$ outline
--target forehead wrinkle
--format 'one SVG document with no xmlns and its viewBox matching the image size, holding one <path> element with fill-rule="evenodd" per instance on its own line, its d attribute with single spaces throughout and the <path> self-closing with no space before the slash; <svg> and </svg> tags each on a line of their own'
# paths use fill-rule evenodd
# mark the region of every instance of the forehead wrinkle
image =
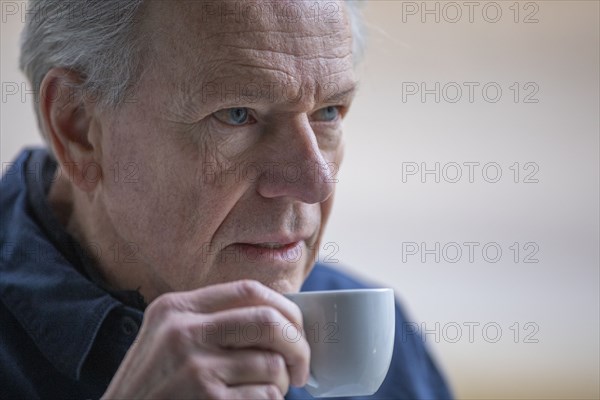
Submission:
<svg viewBox="0 0 600 400">
<path fill-rule="evenodd" d="M 270 49 L 264 48 L 248 48 L 243 46 L 229 45 L 223 45 L 224 48 L 229 48 L 241 52 L 258 52 L 269 53 L 275 55 L 281 55 L 293 57 L 296 60 L 310 61 L 317 60 L 329 60 L 344 59 L 352 56 L 352 51 L 347 51 L 341 54 L 323 55 L 325 54 L 311 55 L 308 54 L 300 55 L 290 52 Z"/>
<path fill-rule="evenodd" d="M 349 24 L 349 18 L 341 1 L 337 2 L 341 11 L 340 18 L 337 22 L 315 23 L 313 18 L 309 18 L 292 21 L 284 18 L 271 18 L 267 15 L 256 19 L 243 19 L 243 21 L 219 20 L 219 18 L 206 18 L 203 8 L 204 1 L 180 1 L 170 0 L 168 1 L 152 1 L 152 11 L 146 19 L 151 30 L 159 33 L 158 38 L 170 37 L 176 32 L 180 38 L 193 38 L 193 41 L 209 42 L 213 39 L 222 38 L 229 35 L 241 35 L 244 39 L 253 34 L 273 35 L 280 36 L 285 35 L 287 39 L 295 39 L 301 37 L 321 39 L 325 36 L 344 36 L 351 41 L 351 32 Z M 288 1 L 297 5 L 308 13 L 310 9 L 309 2 Z M 262 1 L 256 0 L 253 3 L 259 3 L 272 4 L 273 0 Z M 275 1 L 285 3 L 282 0 Z M 236 0 L 231 3 L 240 1 Z"/>
<path fill-rule="evenodd" d="M 294 85 L 299 86 L 310 84 L 318 84 L 326 78 L 348 73 L 352 68 L 351 62 L 346 59 L 343 59 L 333 63 L 329 62 L 322 62 L 308 63 L 304 60 L 291 58 L 292 62 L 286 59 L 281 62 L 273 62 L 265 57 L 244 57 L 242 58 L 222 58 L 208 62 L 204 62 L 199 68 L 194 68 L 199 72 L 187 75 L 185 82 L 179 86 L 186 98 L 191 98 L 198 95 L 207 84 L 228 85 L 229 90 L 236 84 L 241 86 L 253 84 L 257 85 L 272 84 L 284 86 Z M 250 60 L 245 62 L 239 60 Z"/>
<path fill-rule="evenodd" d="M 208 82 L 216 87 L 217 91 L 212 93 L 204 92 L 205 88 L 201 75 L 196 80 L 200 86 L 183 85 L 178 101 L 174 102 L 179 111 L 187 110 L 184 115 L 191 119 L 216 111 L 225 105 L 242 105 L 246 97 L 256 99 L 245 105 L 256 107 L 267 103 L 273 107 L 284 109 L 312 109 L 315 104 L 326 103 L 344 102 L 351 98 L 356 89 L 357 83 L 353 74 L 349 75 L 347 70 L 338 71 L 322 76 L 318 79 L 309 78 L 300 81 L 294 80 L 291 85 L 286 85 L 290 81 L 277 79 L 270 69 L 266 72 L 253 66 L 248 69 L 257 80 L 248 79 L 248 75 L 240 72 L 237 68 L 229 69 L 228 73 L 224 75 L 222 69 L 219 76 L 214 76 L 213 80 Z M 224 95 L 225 89 L 235 91 L 237 95 Z M 268 86 L 272 92 L 266 93 L 262 91 Z M 340 75 L 340 79 L 333 79 L 333 77 Z M 236 98 L 240 99 L 241 103 L 237 103 Z"/>
<path fill-rule="evenodd" d="M 255 31 L 236 32 L 214 35 L 220 41 L 216 43 L 216 50 L 230 49 L 234 52 L 239 51 L 255 51 L 286 55 L 296 58 L 309 59 L 327 59 L 342 58 L 351 54 L 352 38 L 349 32 L 339 30 L 332 32 L 317 34 L 309 34 L 301 32 L 259 32 Z M 211 47 L 210 40 L 207 44 Z"/>
<path fill-rule="evenodd" d="M 186 109 L 190 109 L 189 100 L 202 94 L 204 84 L 212 82 L 237 83 L 272 83 L 279 85 L 318 83 L 346 73 L 353 68 L 352 57 L 352 38 L 346 15 L 335 25 L 312 24 L 308 21 L 292 24 L 277 20 L 259 19 L 251 24 L 222 23 L 214 20 L 200 22 L 194 2 L 187 2 L 185 7 L 167 7 L 167 14 L 179 20 L 174 30 L 166 29 L 164 23 L 166 16 L 160 13 L 155 14 L 164 34 L 158 38 L 172 37 L 173 40 L 161 40 L 164 59 L 174 59 L 167 73 L 172 86 L 179 92 L 179 100 Z"/>
<path fill-rule="evenodd" d="M 195 33 L 201 34 L 203 39 L 211 39 L 217 36 L 222 36 L 230 34 L 240 34 L 245 35 L 258 33 L 279 34 L 284 34 L 293 38 L 297 35 L 308 35 L 321 36 L 324 32 L 339 31 L 339 27 L 346 28 L 350 21 L 344 6 L 340 3 L 340 18 L 334 22 L 330 21 L 315 23 L 317 19 L 310 10 L 312 2 L 293 0 L 289 2 L 300 5 L 308 15 L 295 19 L 273 17 L 263 13 L 259 18 L 226 19 L 212 18 L 200 18 L 203 14 L 202 9 L 191 7 L 184 14 L 190 25 L 200 27 Z M 251 3 L 283 3 L 283 0 L 271 0 L 265 1 L 255 0 Z M 216 0 L 225 3 L 227 0 Z M 241 0 L 233 0 L 237 3 Z"/>
<path fill-rule="evenodd" d="M 239 86 L 240 94 L 244 94 L 243 89 L 254 89 L 253 85 L 257 85 L 264 90 L 264 84 L 271 85 L 287 85 L 297 82 L 293 75 L 275 68 L 267 68 L 253 64 L 244 64 L 231 61 L 224 64 L 218 63 L 214 63 L 211 68 L 201 73 L 191 74 L 185 82 L 178 86 L 179 97 L 186 103 L 197 103 L 198 99 L 202 99 L 209 85 L 215 85 L 218 91 L 227 90 L 238 90 L 237 84 Z"/>
<path fill-rule="evenodd" d="M 222 45 L 218 51 L 223 55 L 207 52 L 213 54 L 209 60 L 200 55 L 196 56 L 194 64 L 198 65 L 197 70 L 203 72 L 199 74 L 191 74 L 191 78 L 187 81 L 190 85 L 203 83 L 226 78 L 227 73 L 233 76 L 249 76 L 259 81 L 272 81 L 274 77 L 272 73 L 280 74 L 287 79 L 286 83 L 295 82 L 301 77 L 301 73 L 318 78 L 322 76 L 333 75 L 337 70 L 346 71 L 352 68 L 352 52 L 349 48 L 339 54 L 328 55 L 332 52 L 310 56 L 299 56 L 293 53 L 282 52 L 277 50 L 250 48 L 238 45 Z"/>
</svg>

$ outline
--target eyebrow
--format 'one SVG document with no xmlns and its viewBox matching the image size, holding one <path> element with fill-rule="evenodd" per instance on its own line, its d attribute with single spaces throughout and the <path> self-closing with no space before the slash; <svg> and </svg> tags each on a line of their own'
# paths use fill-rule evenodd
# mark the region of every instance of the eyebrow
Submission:
<svg viewBox="0 0 600 400">
<path fill-rule="evenodd" d="M 339 102 L 345 100 L 354 96 L 358 90 L 358 82 L 354 82 L 350 87 L 344 90 L 340 91 L 336 91 L 329 95 L 324 98 L 324 102 L 328 103 L 332 103 Z"/>
</svg>

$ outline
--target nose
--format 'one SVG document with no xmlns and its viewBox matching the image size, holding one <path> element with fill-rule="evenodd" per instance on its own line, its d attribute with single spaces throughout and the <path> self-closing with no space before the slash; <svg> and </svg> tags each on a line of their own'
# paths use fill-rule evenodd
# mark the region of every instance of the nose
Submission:
<svg viewBox="0 0 600 400">
<path fill-rule="evenodd" d="M 292 197 L 305 203 L 311 204 L 323 202 L 333 193 L 337 168 L 334 162 L 327 160 L 319 147 L 317 139 L 307 117 L 287 121 L 276 128 L 269 135 L 269 144 L 265 146 L 265 158 L 269 167 L 264 169 L 258 181 L 258 193 L 265 198 Z"/>
</svg>

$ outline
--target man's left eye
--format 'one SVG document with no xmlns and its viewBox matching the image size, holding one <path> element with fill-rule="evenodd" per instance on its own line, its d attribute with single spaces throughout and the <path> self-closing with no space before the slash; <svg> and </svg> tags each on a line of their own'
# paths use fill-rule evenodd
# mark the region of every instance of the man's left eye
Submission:
<svg viewBox="0 0 600 400">
<path fill-rule="evenodd" d="M 335 106 L 330 106 L 317 110 L 313 115 L 313 120 L 320 122 L 331 122 L 337 120 L 340 116 L 340 111 L 339 107 Z"/>
</svg>

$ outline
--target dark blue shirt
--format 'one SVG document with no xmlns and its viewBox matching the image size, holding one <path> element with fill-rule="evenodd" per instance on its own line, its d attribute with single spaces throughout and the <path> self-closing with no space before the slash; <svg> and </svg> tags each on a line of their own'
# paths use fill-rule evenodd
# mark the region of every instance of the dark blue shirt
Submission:
<svg viewBox="0 0 600 400">
<path fill-rule="evenodd" d="M 144 301 L 137 291 L 114 291 L 104 285 L 95 272 L 93 260 L 65 230 L 54 216 L 46 198 L 57 166 L 45 149 L 24 150 L 0 180 L 0 398 L 12 399 L 21 398 L 99 398 L 104 392 L 136 336 L 143 319 Z M 371 399 L 445 399 L 451 397 L 448 387 L 424 346 L 420 337 L 406 328 L 407 321 L 398 303 L 396 313 L 396 342 L 390 370 L 380 390 Z M 317 264 L 303 285 L 303 291 L 368 287 L 363 283 L 333 268 Z M 312 398 L 304 389 L 291 388 L 286 399 Z"/>
</svg>

